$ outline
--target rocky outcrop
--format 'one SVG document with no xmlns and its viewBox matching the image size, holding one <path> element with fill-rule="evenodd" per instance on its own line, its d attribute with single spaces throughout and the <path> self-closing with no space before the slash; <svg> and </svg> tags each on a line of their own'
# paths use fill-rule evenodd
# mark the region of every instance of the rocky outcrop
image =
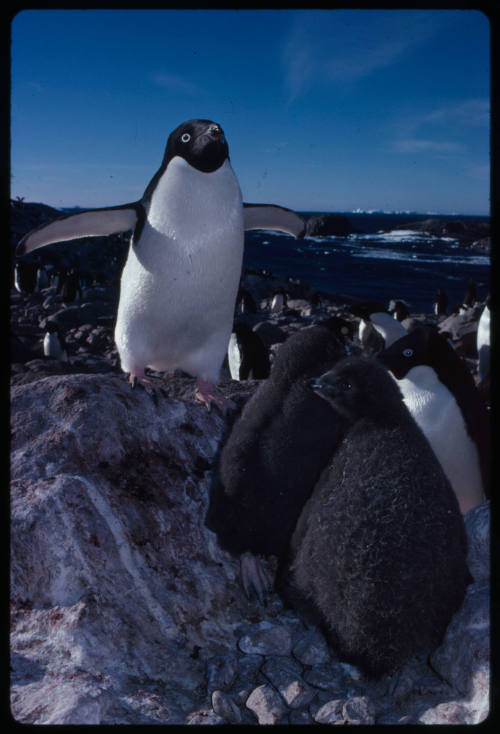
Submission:
<svg viewBox="0 0 500 734">
<path fill-rule="evenodd" d="M 455 238 L 468 245 L 488 237 L 490 233 L 490 226 L 489 219 L 479 220 L 475 218 L 472 220 L 463 219 L 465 220 L 457 219 L 449 220 L 437 217 L 434 217 L 416 222 L 405 223 L 401 225 L 400 229 L 409 229 L 420 232 L 425 232 L 437 237 L 450 237 Z"/>
<path fill-rule="evenodd" d="M 203 526 L 215 453 L 228 428 L 227 419 L 193 402 L 194 380 L 178 377 L 164 380 L 153 394 L 129 387 L 124 377 L 113 374 L 58 374 L 12 387 L 11 537 L 12 651 L 11 711 L 18 722 L 39 724 L 330 723 L 426 722 L 452 720 L 475 724 L 487 714 L 487 604 L 486 575 L 488 502 L 468 514 L 473 584 L 462 609 L 454 617 L 441 648 L 435 652 L 431 667 L 418 659 L 403 673 L 397 688 L 386 676 L 376 683 L 363 678 L 357 669 L 340 661 L 319 631 L 307 625 L 272 593 L 265 607 L 245 597 L 239 582 L 239 561 L 221 550 L 214 535 Z M 226 381 L 222 389 L 242 407 L 256 384 Z M 272 558 L 264 563 L 271 575 L 276 568 Z"/>
<path fill-rule="evenodd" d="M 311 215 L 306 221 L 306 230 L 305 237 L 328 236 L 343 236 L 357 232 L 352 225 L 348 218 L 345 215 L 326 213 L 324 214 Z"/>
</svg>

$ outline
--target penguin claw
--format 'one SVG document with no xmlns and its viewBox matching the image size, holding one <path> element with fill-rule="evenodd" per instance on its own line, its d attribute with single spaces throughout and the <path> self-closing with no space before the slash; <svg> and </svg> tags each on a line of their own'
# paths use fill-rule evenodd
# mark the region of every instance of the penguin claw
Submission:
<svg viewBox="0 0 500 734">
<path fill-rule="evenodd" d="M 195 398 L 207 407 L 207 410 L 210 412 L 212 404 L 216 405 L 224 416 L 232 410 L 236 409 L 236 404 L 231 400 L 218 393 L 213 383 L 197 378 L 197 389 L 195 393 Z"/>
<path fill-rule="evenodd" d="M 248 599 L 250 599 L 254 591 L 260 603 L 265 605 L 265 595 L 271 591 L 272 585 L 271 580 L 267 572 L 264 568 L 260 560 L 250 552 L 244 552 L 240 558 L 240 571 L 243 588 Z"/>
</svg>

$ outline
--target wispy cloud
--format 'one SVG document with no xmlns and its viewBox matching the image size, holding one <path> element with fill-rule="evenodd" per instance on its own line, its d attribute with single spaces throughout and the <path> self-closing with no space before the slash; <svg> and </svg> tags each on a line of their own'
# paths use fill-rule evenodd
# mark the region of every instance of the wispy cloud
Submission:
<svg viewBox="0 0 500 734">
<path fill-rule="evenodd" d="M 393 125 L 396 131 L 396 136 L 389 145 L 389 149 L 394 152 L 407 153 L 430 152 L 442 154 L 466 152 L 467 144 L 456 140 L 464 140 L 470 128 L 488 127 L 490 120 L 490 103 L 488 98 L 470 98 L 451 102 L 428 111 L 424 111 L 402 120 L 396 121 Z"/>
<path fill-rule="evenodd" d="M 422 44 L 436 34 L 453 17 L 445 11 L 411 11 L 332 10 L 328 11 L 298 11 L 294 14 L 291 27 L 283 47 L 282 60 L 285 73 L 285 85 L 289 101 L 293 101 L 317 81 L 335 83 L 352 83 L 364 78 L 378 70 L 397 62 L 407 53 Z"/>
<path fill-rule="evenodd" d="M 168 72 L 154 74 L 153 81 L 158 85 L 164 87 L 174 92 L 178 92 L 192 95 L 199 94 L 201 90 L 199 86 L 183 78 L 179 75 Z"/>
<path fill-rule="evenodd" d="M 406 153 L 435 152 L 433 153 L 453 153 L 466 151 L 463 144 L 452 141 L 446 141 L 411 138 L 407 139 L 401 139 L 394 141 L 392 148 L 394 151 Z"/>
</svg>

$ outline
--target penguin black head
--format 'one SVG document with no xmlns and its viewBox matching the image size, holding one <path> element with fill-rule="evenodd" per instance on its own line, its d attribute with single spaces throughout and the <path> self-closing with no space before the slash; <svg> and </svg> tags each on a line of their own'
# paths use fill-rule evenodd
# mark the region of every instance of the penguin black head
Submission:
<svg viewBox="0 0 500 734">
<path fill-rule="evenodd" d="M 222 129 L 220 125 L 212 121 L 200 119 L 192 119 L 181 124 L 171 133 L 168 139 L 163 163 L 165 167 L 173 157 L 180 156 L 197 170 L 207 173 L 217 170 L 229 156 L 227 142 Z"/>
<path fill-rule="evenodd" d="M 414 367 L 421 365 L 427 365 L 437 369 L 439 363 L 455 359 L 454 351 L 445 338 L 434 329 L 426 324 L 414 329 L 407 335 L 394 342 L 390 347 L 379 354 L 378 358 L 394 375 L 398 379 L 402 379 Z"/>
<path fill-rule="evenodd" d="M 392 406 L 401 404 L 402 397 L 397 385 L 383 365 L 373 360 L 355 357 L 349 357 L 340 361 L 329 371 L 318 378 L 313 378 L 308 381 L 315 393 L 329 403 L 335 411 L 353 422 L 368 415 L 375 420 L 383 420 L 386 415 L 391 413 Z"/>
</svg>

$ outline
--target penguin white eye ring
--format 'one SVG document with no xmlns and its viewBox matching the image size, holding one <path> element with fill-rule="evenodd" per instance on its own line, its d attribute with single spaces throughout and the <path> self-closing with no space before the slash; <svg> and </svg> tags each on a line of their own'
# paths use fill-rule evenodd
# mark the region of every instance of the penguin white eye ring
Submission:
<svg viewBox="0 0 500 734">
<path fill-rule="evenodd" d="M 405 349 L 404 349 L 402 353 L 403 355 L 404 356 L 408 358 L 412 356 L 413 356 L 413 349 L 409 348 Z"/>
<path fill-rule="evenodd" d="M 184 133 L 181 137 L 181 141 L 184 143 L 186 143 L 190 141 L 191 137 L 192 136 L 188 133 Z"/>
</svg>

